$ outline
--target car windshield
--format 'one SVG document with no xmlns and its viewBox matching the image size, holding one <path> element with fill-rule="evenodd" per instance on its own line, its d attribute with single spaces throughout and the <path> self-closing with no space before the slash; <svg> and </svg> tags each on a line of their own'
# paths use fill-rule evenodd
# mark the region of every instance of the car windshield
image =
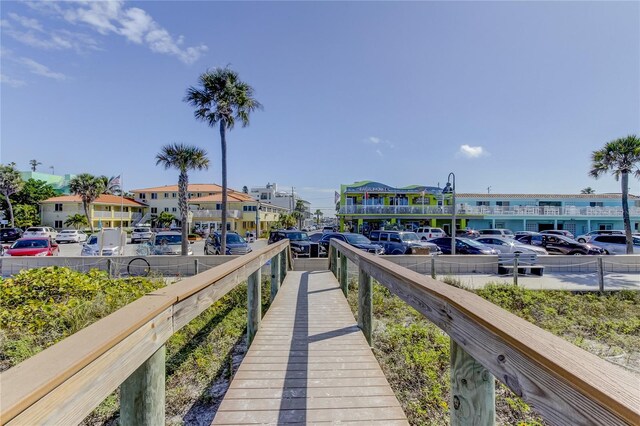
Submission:
<svg viewBox="0 0 640 426">
<path fill-rule="evenodd" d="M 371 242 L 370 240 L 362 235 L 358 234 L 354 234 L 352 235 L 346 235 L 346 238 L 349 244 L 370 244 Z"/>
<path fill-rule="evenodd" d="M 30 248 L 47 248 L 48 244 L 47 240 L 17 240 L 11 248 L 15 249 Z"/>
<path fill-rule="evenodd" d="M 97 236 L 91 236 L 88 241 L 87 244 L 91 245 L 93 244 L 97 244 Z"/>
<path fill-rule="evenodd" d="M 407 232 L 409 233 L 405 233 L 401 234 L 401 240 L 405 242 L 415 241 L 419 241 L 419 239 L 417 235 L 413 232 Z"/>
<path fill-rule="evenodd" d="M 507 229 L 504 229 L 503 231 L 505 235 L 514 235 L 514 234 L 511 230 Z"/>
<path fill-rule="evenodd" d="M 44 231 L 44 228 L 36 228 L 32 227 L 27 229 L 27 232 L 40 232 Z"/>
<path fill-rule="evenodd" d="M 74 234 L 78 231 L 70 230 L 64 230 L 59 233 L 63 234 Z"/>
<path fill-rule="evenodd" d="M 157 235 L 155 241 L 155 245 L 161 245 L 165 244 L 172 245 L 177 245 L 181 244 L 181 239 L 182 241 L 181 235 Z"/>
<path fill-rule="evenodd" d="M 574 244 L 580 244 L 575 240 L 566 236 L 562 235 L 553 235 L 553 237 L 557 238 L 563 241 Z"/>
<path fill-rule="evenodd" d="M 291 241 L 309 241 L 309 238 L 307 233 L 301 232 L 293 232 L 285 234 L 287 238 Z"/>
<path fill-rule="evenodd" d="M 471 246 L 478 248 L 485 248 L 486 246 L 474 240 L 466 238 L 458 238 L 458 240 L 463 242 Z"/>
<path fill-rule="evenodd" d="M 137 233 L 144 232 L 150 232 L 150 230 L 145 228 L 137 228 L 132 232 L 139 232 Z"/>
<path fill-rule="evenodd" d="M 239 244 L 244 243 L 246 242 L 244 238 L 237 234 L 227 234 L 226 237 L 226 242 L 229 244 Z"/>
</svg>

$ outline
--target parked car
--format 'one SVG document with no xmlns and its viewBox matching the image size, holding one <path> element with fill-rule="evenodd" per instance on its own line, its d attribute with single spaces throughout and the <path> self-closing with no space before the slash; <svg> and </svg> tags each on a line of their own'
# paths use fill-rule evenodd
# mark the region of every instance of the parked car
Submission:
<svg viewBox="0 0 640 426">
<path fill-rule="evenodd" d="M 542 246 L 543 235 L 539 233 L 535 232 L 531 232 L 524 234 L 517 234 L 514 239 L 524 244 L 536 246 Z"/>
<path fill-rule="evenodd" d="M 87 234 L 81 231 L 77 230 L 63 230 L 55 236 L 55 241 L 60 244 L 61 243 L 70 243 L 75 242 L 77 243 L 86 241 L 88 238 Z"/>
<path fill-rule="evenodd" d="M 7 242 L 13 242 L 17 240 L 22 237 L 23 233 L 22 229 L 18 228 L 4 228 L 0 229 L 0 243 Z"/>
<path fill-rule="evenodd" d="M 251 247 L 245 239 L 236 232 L 227 232 L 226 237 L 226 255 L 243 255 L 252 251 Z M 221 232 L 214 232 L 208 236 L 205 242 L 204 255 L 221 255 Z"/>
<path fill-rule="evenodd" d="M 574 239 L 575 237 L 572 233 L 566 230 L 545 230 L 539 232 L 543 235 L 559 235 L 567 237 L 571 239 Z"/>
<path fill-rule="evenodd" d="M 546 249 L 549 254 L 564 255 L 597 255 L 604 254 L 604 250 L 588 243 L 580 243 L 572 239 L 562 235 L 544 235 L 543 233 L 541 245 Z"/>
<path fill-rule="evenodd" d="M 525 244 L 515 239 L 493 236 L 484 236 L 476 239 L 475 241 L 492 248 L 502 253 L 522 253 L 542 255 L 547 255 L 547 252 L 543 247 Z"/>
<path fill-rule="evenodd" d="M 4 256 L 10 256 L 14 257 L 19 256 L 59 256 L 59 247 L 48 237 L 33 237 L 21 238 L 16 241 L 5 251 Z"/>
<path fill-rule="evenodd" d="M 141 242 L 150 240 L 153 234 L 150 227 L 135 227 L 131 234 L 131 243 L 133 244 Z"/>
<path fill-rule="evenodd" d="M 478 230 L 479 235 L 480 237 L 485 236 L 496 236 L 508 238 L 515 238 L 515 234 L 509 229 L 497 228 L 495 229 L 484 229 Z"/>
<path fill-rule="evenodd" d="M 370 240 L 374 243 L 380 244 L 384 249 L 385 254 L 390 254 L 394 255 L 403 254 L 440 254 L 441 252 L 438 246 L 430 242 L 420 240 L 417 234 L 413 232 L 401 231 L 394 231 L 379 230 L 370 232 Z"/>
<path fill-rule="evenodd" d="M 366 237 L 360 234 L 354 233 L 329 233 L 324 235 L 319 241 L 319 243 L 325 253 L 328 254 L 329 250 L 330 240 L 334 238 L 347 243 L 355 247 L 370 253 L 377 254 L 384 254 L 384 248 L 379 244 L 375 244 Z"/>
<path fill-rule="evenodd" d="M 589 244 L 600 248 L 604 250 L 606 254 L 627 254 L 626 249 L 626 235 L 610 234 L 596 235 L 589 240 Z M 640 237 L 632 237 L 633 250 L 633 254 L 640 254 Z"/>
<path fill-rule="evenodd" d="M 459 237 L 474 239 L 479 237 L 480 233 L 476 230 L 468 229 L 457 229 L 456 232 L 456 236 Z"/>
<path fill-rule="evenodd" d="M 542 235 L 538 232 L 534 231 L 516 231 L 514 234 L 516 239 L 521 236 L 527 236 L 538 235 Z"/>
<path fill-rule="evenodd" d="M 498 251 L 494 249 L 469 238 L 455 237 L 456 250 L 456 254 L 473 255 L 497 255 Z M 443 254 L 451 254 L 451 237 L 443 237 L 430 240 L 430 242 L 435 244 L 439 247 Z"/>
<path fill-rule="evenodd" d="M 332 233 L 336 231 L 336 227 L 334 226 L 324 226 L 322 230 L 322 232 L 323 234 Z"/>
<path fill-rule="evenodd" d="M 126 243 L 126 233 L 119 229 L 103 229 L 99 232 L 91 235 L 82 247 L 81 256 L 120 256 L 124 255 L 124 250 Z"/>
<path fill-rule="evenodd" d="M 311 252 L 311 245 L 312 243 L 307 233 L 299 231 L 278 230 L 271 232 L 268 241 L 268 245 L 288 238 L 293 255 L 298 256 L 309 257 Z"/>
<path fill-rule="evenodd" d="M 22 237 L 48 237 L 54 240 L 57 234 L 56 230 L 50 227 L 41 226 L 39 227 L 30 227 L 23 233 Z"/>
<path fill-rule="evenodd" d="M 446 234 L 441 228 L 423 227 L 418 227 L 415 232 L 420 240 L 425 240 L 442 237 L 446 236 Z"/>
<path fill-rule="evenodd" d="M 152 234 L 151 238 L 147 242 L 140 244 L 138 254 L 161 255 L 181 255 L 182 251 L 182 236 L 181 232 L 173 231 L 161 231 Z M 189 242 L 187 255 L 193 255 L 193 252 L 191 248 L 191 242 Z"/>
<path fill-rule="evenodd" d="M 592 237 L 599 235 L 624 235 L 626 231 L 622 230 L 595 230 L 579 236 L 575 238 L 577 242 L 585 243 L 590 241 Z"/>
</svg>

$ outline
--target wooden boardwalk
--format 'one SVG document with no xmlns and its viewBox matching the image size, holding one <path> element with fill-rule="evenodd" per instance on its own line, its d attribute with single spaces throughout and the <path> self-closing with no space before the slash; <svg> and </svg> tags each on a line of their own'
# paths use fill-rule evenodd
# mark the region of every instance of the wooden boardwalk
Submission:
<svg viewBox="0 0 640 426">
<path fill-rule="evenodd" d="M 356 322 L 336 279 L 330 271 L 304 272 L 290 271 L 273 303 L 263 319 L 258 332 L 247 354 L 237 372 L 212 424 L 312 424 L 319 423 L 407 425 L 406 417 Z"/>
</svg>

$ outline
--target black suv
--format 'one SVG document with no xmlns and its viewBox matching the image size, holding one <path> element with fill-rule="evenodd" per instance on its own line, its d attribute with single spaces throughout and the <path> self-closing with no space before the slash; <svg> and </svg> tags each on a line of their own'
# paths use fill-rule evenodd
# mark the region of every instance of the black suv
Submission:
<svg viewBox="0 0 640 426">
<path fill-rule="evenodd" d="M 354 233 L 329 233 L 323 235 L 319 242 L 320 245 L 323 249 L 323 255 L 327 255 L 329 251 L 330 241 L 332 239 L 336 239 L 347 243 L 350 245 L 370 253 L 377 254 L 384 254 L 384 249 L 382 245 L 373 243 L 366 237 L 360 234 Z"/>
<path fill-rule="evenodd" d="M 271 232 L 268 241 L 268 245 L 288 238 L 291 249 L 293 255 L 299 257 L 310 257 L 311 249 L 311 242 L 307 233 L 302 231 L 294 230 L 279 230 Z"/>
<path fill-rule="evenodd" d="M 19 228 L 3 228 L 1 229 L 0 230 L 0 242 L 13 242 L 22 237 L 23 231 Z"/>
<path fill-rule="evenodd" d="M 369 238 L 372 243 L 381 245 L 384 249 L 385 254 L 401 255 L 410 254 L 440 254 L 441 250 L 437 245 L 430 242 L 420 240 L 416 233 L 407 231 L 399 231 L 377 230 L 371 232 Z"/>
</svg>

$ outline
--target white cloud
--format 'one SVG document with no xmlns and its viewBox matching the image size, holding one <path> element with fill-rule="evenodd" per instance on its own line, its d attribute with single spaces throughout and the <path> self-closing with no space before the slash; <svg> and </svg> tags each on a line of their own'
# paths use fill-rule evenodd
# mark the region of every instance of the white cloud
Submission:
<svg viewBox="0 0 640 426">
<path fill-rule="evenodd" d="M 31 73 L 53 79 L 60 80 L 64 80 L 67 78 L 64 74 L 52 71 L 46 66 L 33 60 L 28 58 L 22 57 L 18 61 L 27 67 Z"/>
<path fill-rule="evenodd" d="M 0 74 L 0 83 L 6 84 L 12 87 L 16 88 L 21 87 L 26 85 L 26 82 L 22 80 L 16 79 L 14 79 L 4 74 Z"/>
<path fill-rule="evenodd" d="M 41 25 L 38 20 L 31 18 L 24 17 L 15 13 L 9 13 L 8 16 L 15 21 L 21 24 L 23 27 L 41 32 L 43 29 Z"/>
<path fill-rule="evenodd" d="M 471 146 L 467 144 L 464 144 L 459 147 L 458 155 L 467 158 L 477 158 L 489 155 L 487 151 L 481 146 Z"/>
<path fill-rule="evenodd" d="M 379 157 L 383 157 L 383 154 L 381 150 L 380 149 L 376 149 L 375 152 Z"/>
<path fill-rule="evenodd" d="M 369 142 L 376 145 L 380 143 L 381 142 L 380 138 L 372 136 L 371 135 L 368 139 Z"/>
</svg>

